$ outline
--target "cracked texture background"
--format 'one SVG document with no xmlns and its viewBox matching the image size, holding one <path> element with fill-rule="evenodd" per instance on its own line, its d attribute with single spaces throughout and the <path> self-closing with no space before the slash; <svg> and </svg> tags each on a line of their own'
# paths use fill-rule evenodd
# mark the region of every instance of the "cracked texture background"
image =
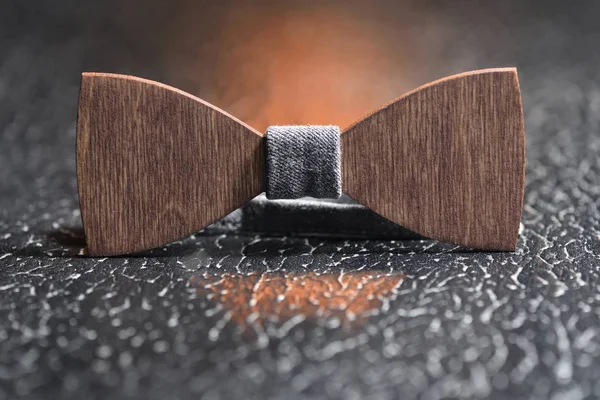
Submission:
<svg viewBox="0 0 600 400">
<path fill-rule="evenodd" d="M 157 1 L 138 8 L 134 2 L 93 4 L 41 1 L 28 5 L 3 0 L 0 4 L 0 398 L 290 398 L 366 398 L 381 399 L 496 398 L 582 399 L 600 397 L 600 80 L 597 16 L 600 8 L 595 2 L 484 3 L 453 2 L 452 7 L 431 2 L 405 4 L 418 17 L 407 27 L 411 40 L 425 44 L 433 39 L 420 34 L 419 25 L 435 26 L 448 35 L 434 37 L 440 50 L 435 55 L 419 54 L 411 68 L 421 74 L 406 89 L 444 75 L 470 69 L 501 65 L 518 65 L 526 118 L 527 172 L 524 208 L 518 250 L 513 253 L 478 253 L 398 233 L 396 239 L 379 239 L 263 235 L 269 231 L 268 218 L 277 218 L 275 232 L 290 218 L 289 229 L 294 230 L 294 211 L 256 204 L 240 227 L 237 217 L 165 248 L 134 257 L 95 259 L 85 258 L 75 179 L 75 116 L 80 71 L 93 69 L 134 74 L 186 86 L 186 78 L 158 58 L 186 54 L 161 53 L 161 30 L 186 3 L 169 6 Z M 326 224 L 355 215 L 335 208 Z M 324 223 L 315 215 L 315 230 Z"/>
</svg>

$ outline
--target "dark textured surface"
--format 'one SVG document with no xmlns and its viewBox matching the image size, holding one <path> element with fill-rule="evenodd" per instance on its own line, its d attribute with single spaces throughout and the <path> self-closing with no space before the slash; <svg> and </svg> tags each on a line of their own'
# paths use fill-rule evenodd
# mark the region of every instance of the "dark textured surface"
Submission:
<svg viewBox="0 0 600 400">
<path fill-rule="evenodd" d="M 27 7 L 4 1 L 0 8 L 0 398 L 305 398 L 439 398 L 450 397 L 572 399 L 600 397 L 600 160 L 600 84 L 597 17 L 599 10 L 593 3 L 542 2 L 531 6 L 502 2 L 493 7 L 453 2 L 452 9 L 423 5 L 425 15 L 443 28 L 433 38 L 443 50 L 429 61 L 437 67 L 422 73 L 429 79 L 471 68 L 516 64 L 519 68 L 526 118 L 527 156 L 526 198 L 518 250 L 514 253 L 473 253 L 425 240 L 378 241 L 262 237 L 208 232 L 145 255 L 129 258 L 89 259 L 81 256 L 83 245 L 75 182 L 75 115 L 79 74 L 84 68 L 130 73 L 156 79 L 167 75 L 152 44 L 160 42 L 160 22 L 174 17 L 155 1 L 139 11 L 132 4 L 86 7 L 67 2 L 41 2 Z"/>
</svg>

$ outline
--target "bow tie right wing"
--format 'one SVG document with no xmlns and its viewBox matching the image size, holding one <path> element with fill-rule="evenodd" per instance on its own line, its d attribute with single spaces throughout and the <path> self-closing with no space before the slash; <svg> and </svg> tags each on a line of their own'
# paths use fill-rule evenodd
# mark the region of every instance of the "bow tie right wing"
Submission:
<svg viewBox="0 0 600 400">
<path fill-rule="evenodd" d="M 215 107 L 193 96 L 163 84 L 134 77 L 110 74 L 84 73 L 82 77 L 77 126 L 77 175 L 81 214 L 90 255 L 112 255 L 136 252 L 158 247 L 196 232 L 227 214 L 263 191 L 263 170 L 264 162 L 263 135 Z"/>
<path fill-rule="evenodd" d="M 449 77 L 421 87 L 398 99 L 348 128 L 341 136 L 343 192 L 386 218 L 427 237 L 452 242 L 461 246 L 492 250 L 515 250 L 522 210 L 525 162 L 524 125 L 520 91 L 515 68 L 474 71 Z"/>
</svg>

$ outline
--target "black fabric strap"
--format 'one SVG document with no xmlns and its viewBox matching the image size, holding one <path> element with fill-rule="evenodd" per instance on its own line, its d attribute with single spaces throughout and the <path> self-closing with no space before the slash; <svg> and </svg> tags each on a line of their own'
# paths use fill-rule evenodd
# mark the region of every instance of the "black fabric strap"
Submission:
<svg viewBox="0 0 600 400">
<path fill-rule="evenodd" d="M 337 199 L 341 196 L 341 165 L 340 142 L 340 129 L 336 126 L 270 126 L 266 132 L 267 154 L 267 189 L 266 194 L 268 199 L 295 199 L 305 197 Z"/>
</svg>

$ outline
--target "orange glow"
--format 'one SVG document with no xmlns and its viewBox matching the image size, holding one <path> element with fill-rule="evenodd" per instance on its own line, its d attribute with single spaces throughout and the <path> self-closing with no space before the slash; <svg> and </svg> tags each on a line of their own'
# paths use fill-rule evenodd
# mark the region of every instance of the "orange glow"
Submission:
<svg viewBox="0 0 600 400">
<path fill-rule="evenodd" d="M 292 273 L 253 273 L 246 275 L 227 273 L 221 276 L 206 274 L 192 278 L 190 282 L 199 295 L 206 296 L 224 307 L 232 313 L 232 320 L 245 330 L 251 325 L 250 321 L 263 327 L 266 320 L 283 322 L 300 314 L 307 319 L 323 318 L 328 319 L 337 318 L 346 330 L 363 321 L 369 313 L 380 309 L 384 301 L 392 297 L 404 278 L 403 274 L 387 274 L 379 272 L 360 272 L 342 274 L 336 273 L 318 274 L 311 272 L 302 274 Z"/>
<path fill-rule="evenodd" d="M 389 77 L 399 77 L 398 64 L 389 53 L 388 42 L 382 38 L 374 23 L 352 16 L 342 7 L 335 8 L 316 5 L 308 9 L 235 8 L 229 12 L 217 40 L 221 49 L 216 67 L 218 77 L 209 97 L 215 104 L 262 132 L 270 125 L 283 124 L 331 124 L 345 127 L 402 93 Z"/>
</svg>

